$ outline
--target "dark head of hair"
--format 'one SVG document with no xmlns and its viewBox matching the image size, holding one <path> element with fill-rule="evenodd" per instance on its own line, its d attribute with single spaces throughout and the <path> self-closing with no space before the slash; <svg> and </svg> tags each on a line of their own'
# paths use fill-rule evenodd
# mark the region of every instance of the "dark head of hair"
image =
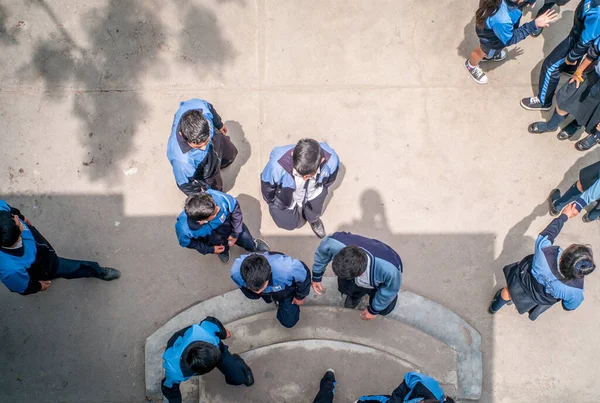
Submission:
<svg viewBox="0 0 600 403">
<path fill-rule="evenodd" d="M 559 265 L 559 269 L 565 278 L 572 279 L 582 278 L 594 271 L 595 267 L 592 250 L 589 245 L 573 244 L 566 248 L 562 254 Z"/>
<path fill-rule="evenodd" d="M 185 202 L 185 212 L 188 218 L 193 221 L 200 221 L 205 220 L 213 214 L 216 206 L 214 201 L 210 194 L 204 193 L 199 193 L 188 196 Z"/>
<path fill-rule="evenodd" d="M 201 110 L 191 110 L 184 113 L 179 122 L 178 130 L 186 142 L 196 144 L 201 144 L 208 140 L 210 135 L 210 124 L 204 116 Z"/>
<path fill-rule="evenodd" d="M 352 279 L 364 273 L 367 267 L 367 263 L 368 261 L 366 252 L 362 249 L 354 245 L 350 245 L 343 248 L 336 254 L 333 260 L 332 265 L 333 272 L 339 277 L 345 279 Z"/>
<path fill-rule="evenodd" d="M 312 139 L 301 139 L 296 145 L 293 152 L 293 166 L 300 175 L 310 175 L 317 172 L 322 158 L 321 148 L 318 142 Z"/>
<path fill-rule="evenodd" d="M 241 265 L 240 271 L 247 288 L 255 292 L 260 290 L 271 277 L 271 267 L 267 259 L 263 255 L 257 254 L 252 254 L 245 258 Z"/>
<path fill-rule="evenodd" d="M 221 353 L 218 347 L 206 342 L 200 341 L 198 342 L 194 342 L 192 347 L 188 349 L 185 359 L 186 364 L 193 370 L 195 374 L 202 375 L 208 373 L 217 366 L 221 359 Z"/>
<path fill-rule="evenodd" d="M 14 245 L 18 240 L 21 233 L 19 226 L 15 223 L 14 216 L 8 211 L 0 211 L 0 246 L 5 247 L 10 247 Z"/>
<path fill-rule="evenodd" d="M 497 12 L 503 0 L 480 0 L 479 8 L 477 10 L 475 14 L 475 19 L 477 28 L 484 29 L 486 24 L 486 20 Z"/>
</svg>

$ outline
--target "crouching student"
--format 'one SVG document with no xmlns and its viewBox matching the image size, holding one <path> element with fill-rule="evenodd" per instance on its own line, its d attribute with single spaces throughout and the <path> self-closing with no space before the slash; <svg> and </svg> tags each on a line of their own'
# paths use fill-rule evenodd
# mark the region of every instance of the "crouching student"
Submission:
<svg viewBox="0 0 600 403">
<path fill-rule="evenodd" d="M 562 197 L 559 189 L 554 189 L 551 193 L 549 199 L 549 210 L 551 215 L 557 216 L 564 207 L 571 202 L 575 202 L 575 206 L 579 212 L 586 206 L 593 201 L 600 199 L 600 162 L 595 163 L 580 170 L 579 175 L 579 180 L 570 187 Z M 600 202 L 597 202 L 593 208 L 588 213 L 583 216 L 582 221 L 589 222 L 596 220 L 600 215 Z"/>
<path fill-rule="evenodd" d="M 209 316 L 198 324 L 194 324 L 178 331 L 170 338 L 163 356 L 163 366 L 165 370 L 165 376 L 161 384 L 162 393 L 169 403 L 182 403 L 180 384 L 194 376 L 203 375 L 211 371 L 216 367 L 225 377 L 226 383 L 232 385 L 242 385 L 251 386 L 255 382 L 250 368 L 239 355 L 230 353 L 227 346 L 221 340 L 228 339 L 231 335 L 218 319 Z"/>
<path fill-rule="evenodd" d="M 536 241 L 534 254 L 526 257 L 519 262 L 506 266 L 503 270 L 507 282 L 507 286 L 497 291 L 488 309 L 490 313 L 494 314 L 505 305 L 514 303 L 520 315 L 529 312 L 529 319 L 534 320 L 557 302 L 561 302 L 565 310 L 575 310 L 583 301 L 584 277 L 594 271 L 595 267 L 591 248 L 586 245 L 574 244 L 563 250 L 558 246 L 553 245 L 555 240 L 566 221 L 578 213 L 577 209 L 574 204 L 569 204 L 563 211 L 561 215 L 553 220 L 547 228 L 540 233 Z"/>
<path fill-rule="evenodd" d="M 277 312 L 276 316 L 283 327 L 292 328 L 300 319 L 300 307 L 304 302 L 310 291 L 311 279 L 310 272 L 307 266 L 301 261 L 277 252 L 268 252 L 263 254 L 257 253 L 242 256 L 235 261 L 231 269 L 231 278 L 248 299 L 262 299 L 266 302 L 271 304 L 274 300 L 277 305 Z"/>
<path fill-rule="evenodd" d="M 409 372 L 405 374 L 403 382 L 393 391 L 391 395 L 376 395 L 364 396 L 358 399 L 355 403 L 456 403 L 451 397 L 445 395 L 440 385 L 435 379 L 423 374 L 415 372 Z"/>
<path fill-rule="evenodd" d="M 333 184 L 337 177 L 339 165 L 338 155 L 325 143 L 320 143 L 311 139 L 302 139 L 295 145 L 290 145 L 276 148 L 271 152 L 269 161 L 261 175 L 261 189 L 263 197 L 269 206 L 269 212 L 278 228 L 293 230 L 301 227 L 308 221 L 313 231 L 320 239 L 327 235 L 324 226 L 320 218 L 322 214 L 329 187 Z"/>
<path fill-rule="evenodd" d="M 319 295 L 323 294 L 322 278 L 327 265 L 333 260 L 332 268 L 338 279 L 338 291 L 347 296 L 344 304 L 346 308 L 355 309 L 365 295 L 369 295 L 369 303 L 367 307 L 361 314 L 362 320 L 372 320 L 378 315 L 387 315 L 395 308 L 402 280 L 403 265 L 399 255 L 390 247 L 380 241 L 345 232 L 337 232 L 324 239 L 316 250 L 314 259 L 312 285 L 315 292 Z"/>
<path fill-rule="evenodd" d="M 175 226 L 180 246 L 196 250 L 202 254 L 217 254 L 222 263 L 228 263 L 230 258 L 230 248 L 234 243 L 250 252 L 263 252 L 269 250 L 269 246 L 263 239 L 253 238 L 248 228 L 243 222 L 243 216 L 241 208 L 237 200 L 228 194 L 213 190 L 208 190 L 204 193 L 192 194 L 186 199 L 184 211 L 180 215 Z"/>
</svg>

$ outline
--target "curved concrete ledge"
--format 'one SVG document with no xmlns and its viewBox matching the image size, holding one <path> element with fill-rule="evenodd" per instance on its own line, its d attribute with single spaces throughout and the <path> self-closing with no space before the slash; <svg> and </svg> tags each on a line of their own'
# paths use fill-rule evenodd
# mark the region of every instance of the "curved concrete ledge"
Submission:
<svg viewBox="0 0 600 403">
<path fill-rule="evenodd" d="M 458 368 L 457 398 L 475 400 L 482 395 L 482 369 L 481 336 L 472 326 L 452 311 L 434 302 L 413 293 L 402 291 L 399 295 L 398 305 L 392 313 L 386 317 L 404 323 L 429 335 L 451 347 L 457 352 Z M 266 304 L 261 300 L 248 300 L 238 289 L 202 302 L 182 312 L 170 320 L 146 339 L 145 358 L 146 392 L 149 399 L 161 399 L 160 382 L 163 376 L 162 357 L 166 343 L 173 333 L 182 328 L 198 322 L 210 315 L 217 317 L 225 324 L 268 311 L 274 310 L 274 304 Z M 310 295 L 305 305 L 338 307 L 343 309 L 343 300 L 337 291 L 336 278 L 328 277 L 323 279 L 323 284 L 328 292 L 321 296 Z"/>
</svg>

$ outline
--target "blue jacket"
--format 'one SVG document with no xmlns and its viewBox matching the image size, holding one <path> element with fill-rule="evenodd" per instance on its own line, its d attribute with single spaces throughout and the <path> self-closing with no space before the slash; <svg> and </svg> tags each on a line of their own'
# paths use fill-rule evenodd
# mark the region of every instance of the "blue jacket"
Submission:
<svg viewBox="0 0 600 403">
<path fill-rule="evenodd" d="M 188 194 L 199 189 L 198 185 L 194 185 L 194 180 L 201 183 L 213 174 L 214 166 L 206 166 L 207 156 L 215 151 L 212 143 L 215 128 L 219 131 L 223 126 L 221 119 L 211 104 L 206 101 L 198 99 L 191 99 L 181 103 L 179 108 L 175 115 L 170 136 L 167 145 L 167 156 L 172 166 L 176 182 L 183 192 Z M 191 147 L 183 138 L 178 130 L 180 119 L 186 112 L 191 110 L 201 110 L 210 125 L 210 137 L 211 141 L 205 150 L 195 149 Z"/>
<path fill-rule="evenodd" d="M 297 259 L 275 252 L 266 252 L 263 254 L 267 259 L 272 269 L 272 277 L 262 295 L 268 295 L 279 294 L 283 292 L 295 290 L 294 297 L 300 300 L 305 298 L 310 292 L 311 281 L 310 272 L 304 263 Z M 242 262 L 248 255 L 243 255 L 235 261 L 230 272 L 231 278 L 247 297 L 254 299 L 260 298 L 260 296 L 246 288 L 246 284 L 242 277 L 240 270 Z"/>
<path fill-rule="evenodd" d="M 537 29 L 535 21 L 531 21 L 520 26 L 519 25 L 522 14 L 521 10 L 516 4 L 503 0 L 497 12 L 491 16 L 487 18 L 484 29 L 476 28 L 476 32 L 481 42 L 485 47 L 498 50 L 517 43 L 524 39 Z"/>
<path fill-rule="evenodd" d="M 589 47 L 600 35 L 600 0 L 582 0 L 575 10 L 573 27 L 569 35 L 577 42 L 567 55 L 567 59 L 572 63 L 581 59 L 586 53 Z"/>
<path fill-rule="evenodd" d="M 24 218 L 18 209 L 13 208 L 4 201 L 0 199 L 0 210 L 4 211 L 8 211 L 15 215 L 19 216 L 23 227 L 23 231 L 21 235 L 23 246 L 15 250 L 11 250 L 0 247 L 0 279 L 5 286 L 10 290 L 25 295 L 35 293 L 41 290 L 41 286 L 38 280 L 45 280 L 50 279 L 57 269 L 58 258 L 52 247 L 33 226 L 29 226 L 24 222 Z"/>
<path fill-rule="evenodd" d="M 187 380 L 196 374 L 186 365 L 184 352 L 191 344 L 197 342 L 206 342 L 220 348 L 221 342 L 226 336 L 226 332 L 221 322 L 212 317 L 208 317 L 199 324 L 192 325 L 175 333 L 167 343 L 167 347 L 163 355 L 163 366 L 165 370 L 165 378 L 162 385 L 170 388 Z"/>
<path fill-rule="evenodd" d="M 446 397 L 438 382 L 434 379 L 426 375 L 415 372 L 407 372 L 402 383 L 397 389 L 393 391 L 392 395 L 378 395 L 364 396 L 359 398 L 358 402 L 363 403 L 419 403 L 424 399 L 436 399 L 439 403 L 443 403 Z"/>
<path fill-rule="evenodd" d="M 574 310 L 583 302 L 584 298 L 583 291 L 584 279 L 564 279 L 558 270 L 560 257 L 563 251 L 560 247 L 553 245 L 555 239 L 558 235 L 564 224 L 568 219 L 565 214 L 562 214 L 552 221 L 547 228 L 540 233 L 536 241 L 535 250 L 531 267 L 531 274 L 540 285 L 543 286 L 545 292 L 557 299 L 562 300 L 563 307 L 567 310 Z"/>
<path fill-rule="evenodd" d="M 286 145 L 288 146 L 277 147 L 272 150 L 269 161 L 261 175 L 261 189 L 264 200 L 271 206 L 281 209 L 287 209 L 294 203 L 293 194 L 295 190 L 295 181 L 293 175 L 293 160 L 292 155 L 295 145 Z M 333 184 L 337 176 L 339 165 L 339 160 L 338 156 L 332 148 L 326 143 L 320 143 L 324 160 L 321 164 L 320 171 L 316 182 L 326 188 Z"/>
<path fill-rule="evenodd" d="M 180 214 L 175 225 L 176 232 L 180 246 L 188 248 L 195 249 L 203 254 L 214 253 L 214 246 L 227 244 L 227 240 L 230 235 L 236 238 L 242 233 L 243 221 L 243 215 L 239 204 L 235 198 L 227 194 L 214 190 L 209 189 L 205 192 L 210 194 L 220 211 L 214 219 L 203 225 L 189 219 L 184 211 Z"/>
<path fill-rule="evenodd" d="M 314 282 L 320 282 L 327 266 L 341 249 L 350 245 L 354 245 L 363 249 L 369 257 L 370 265 L 367 269 L 370 273 L 369 277 L 371 284 L 376 290 L 376 295 L 367 308 L 371 314 L 377 314 L 388 306 L 396 297 L 401 287 L 403 266 L 400 256 L 390 247 L 380 241 L 345 232 L 337 232 L 323 239 L 316 251 L 312 270 Z"/>
</svg>

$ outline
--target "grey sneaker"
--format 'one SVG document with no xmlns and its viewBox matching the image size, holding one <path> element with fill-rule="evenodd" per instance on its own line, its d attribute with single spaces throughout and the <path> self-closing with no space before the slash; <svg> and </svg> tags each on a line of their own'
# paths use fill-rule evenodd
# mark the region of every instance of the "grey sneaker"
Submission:
<svg viewBox="0 0 600 403">
<path fill-rule="evenodd" d="M 484 61 L 493 61 L 498 62 L 504 60 L 507 56 L 507 51 L 504 49 L 501 50 L 501 51 L 495 54 L 494 55 L 493 57 L 489 58 L 487 56 L 482 59 Z"/>
<path fill-rule="evenodd" d="M 222 263 L 226 264 L 229 262 L 230 258 L 230 254 L 229 250 L 227 250 L 217 255 Z"/>
<path fill-rule="evenodd" d="M 485 84 L 489 81 L 486 75 L 480 67 L 478 66 L 471 67 L 469 64 L 468 58 L 464 64 L 465 67 L 470 74 L 474 81 L 475 81 L 479 84 Z"/>
<path fill-rule="evenodd" d="M 270 246 L 263 240 L 259 238 L 254 238 L 255 251 L 262 252 L 266 252 L 270 250 Z"/>
</svg>

